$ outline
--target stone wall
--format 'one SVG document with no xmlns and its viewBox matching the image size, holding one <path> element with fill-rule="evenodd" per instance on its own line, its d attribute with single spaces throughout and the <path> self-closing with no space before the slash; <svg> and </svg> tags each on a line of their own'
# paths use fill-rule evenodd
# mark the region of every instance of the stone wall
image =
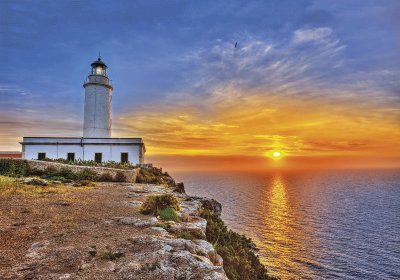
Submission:
<svg viewBox="0 0 400 280">
<path fill-rule="evenodd" d="M 84 169 L 89 169 L 95 172 L 100 176 L 103 174 L 107 173 L 114 177 L 118 172 L 122 172 L 126 177 L 128 182 L 135 182 L 137 174 L 139 171 L 139 169 L 119 169 L 104 167 L 87 166 L 71 165 L 53 162 L 42 161 L 36 160 L 26 160 L 31 168 L 39 170 L 45 170 L 49 167 L 59 170 L 66 168 L 70 169 L 74 172 L 78 172 Z"/>
</svg>

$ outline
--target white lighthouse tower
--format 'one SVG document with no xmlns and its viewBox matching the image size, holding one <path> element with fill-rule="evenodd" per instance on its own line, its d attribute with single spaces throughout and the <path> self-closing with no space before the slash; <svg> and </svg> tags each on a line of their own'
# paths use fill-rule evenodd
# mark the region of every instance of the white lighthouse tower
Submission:
<svg viewBox="0 0 400 280">
<path fill-rule="evenodd" d="M 99 58 L 91 64 L 92 70 L 83 86 L 85 90 L 84 118 L 83 137 L 23 137 L 22 143 L 21 141 L 23 158 L 28 159 L 36 159 L 41 160 L 46 158 L 57 159 L 61 158 L 69 161 L 82 160 L 92 160 L 99 163 L 109 161 L 134 164 L 143 164 L 146 150 L 142 138 L 111 138 L 112 93 L 113 89 L 107 74 L 107 65 Z"/>
<path fill-rule="evenodd" d="M 85 90 L 84 120 L 83 133 L 83 138 L 106 138 L 111 137 L 112 113 L 112 94 L 113 88 L 110 83 L 109 77 L 107 75 L 107 66 L 100 58 L 91 64 L 92 70 L 83 86 Z"/>
</svg>

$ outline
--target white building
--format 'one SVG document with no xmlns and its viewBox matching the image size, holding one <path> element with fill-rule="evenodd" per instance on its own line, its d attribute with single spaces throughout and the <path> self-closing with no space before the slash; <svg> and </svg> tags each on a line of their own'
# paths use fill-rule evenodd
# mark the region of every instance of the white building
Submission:
<svg viewBox="0 0 400 280">
<path fill-rule="evenodd" d="M 111 134 L 112 116 L 112 94 L 113 88 L 108 77 L 106 64 L 100 58 L 91 64 L 92 70 L 84 84 L 85 92 L 84 120 L 83 133 L 83 138 L 65 137 L 23 137 L 23 143 L 21 141 L 23 158 L 28 159 L 38 159 L 49 158 L 56 159 L 61 158 L 71 160 L 94 160 L 98 162 L 112 161 L 121 162 L 128 162 L 135 165 L 144 163 L 145 146 L 141 138 L 110 138 Z"/>
</svg>

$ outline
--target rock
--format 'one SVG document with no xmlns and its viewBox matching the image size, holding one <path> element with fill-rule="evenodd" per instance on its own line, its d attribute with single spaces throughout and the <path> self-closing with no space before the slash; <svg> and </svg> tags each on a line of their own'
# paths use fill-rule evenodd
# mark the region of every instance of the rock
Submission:
<svg viewBox="0 0 400 280">
<path fill-rule="evenodd" d="M 212 213 L 218 216 L 220 216 L 222 212 L 222 205 L 217 201 L 213 199 L 207 198 L 202 198 L 200 199 L 202 206 L 203 211 L 204 209 L 208 210 Z"/>
<path fill-rule="evenodd" d="M 148 219 L 140 219 L 129 217 L 118 217 L 114 219 L 116 219 L 118 224 L 127 225 L 132 225 L 136 227 L 150 227 L 154 226 L 158 224 L 158 220 L 156 217 L 152 217 Z"/>
<path fill-rule="evenodd" d="M 97 252 L 96 246 L 89 246 L 88 249 L 88 253 L 91 254 L 89 255 L 93 257 L 96 256 Z"/>
<path fill-rule="evenodd" d="M 150 227 L 150 230 L 153 231 L 156 235 L 163 236 L 167 236 L 169 235 L 168 231 L 163 228 L 156 226 L 154 227 Z"/>
<path fill-rule="evenodd" d="M 184 222 L 189 222 L 190 220 L 190 215 L 187 213 L 182 213 L 180 217 L 181 221 Z"/>
<path fill-rule="evenodd" d="M 115 257 L 116 258 L 122 258 L 120 257 L 124 256 L 124 252 L 121 250 L 117 250 L 113 252 L 113 254 Z"/>
<path fill-rule="evenodd" d="M 172 221 L 166 222 L 170 226 L 172 231 L 175 232 L 189 231 L 194 237 L 199 238 L 205 238 L 207 222 L 205 219 L 199 217 L 193 216 L 194 217 L 190 217 L 191 222 L 181 223 L 177 223 Z"/>
<path fill-rule="evenodd" d="M 50 242 L 46 240 L 46 241 L 37 242 L 33 243 L 28 251 L 27 257 L 35 259 L 39 259 L 44 257 L 41 251 L 43 251 L 50 243 Z"/>
<path fill-rule="evenodd" d="M 217 254 L 217 253 L 211 243 L 210 243 L 205 240 L 196 240 L 194 241 L 205 253 L 205 254 L 209 259 L 214 266 L 223 266 L 223 260 L 221 256 Z"/>
<path fill-rule="evenodd" d="M 214 265 L 212 261 L 208 256 L 208 252 L 213 250 L 213 246 L 206 241 L 199 241 L 198 244 L 190 240 L 180 239 L 171 239 L 163 237 L 147 236 L 140 236 L 130 239 L 133 247 L 129 247 L 127 254 L 134 254 L 130 257 L 136 261 L 131 265 L 126 265 L 122 266 L 118 273 L 123 273 L 126 279 L 191 279 L 228 280 L 222 267 Z"/>
<path fill-rule="evenodd" d="M 63 280 L 61 279 L 70 279 L 72 275 L 67 273 L 65 274 L 64 274 L 57 279 Z"/>
<path fill-rule="evenodd" d="M 140 201 L 129 201 L 125 203 L 128 204 L 130 206 L 140 206 L 144 203 Z"/>
</svg>

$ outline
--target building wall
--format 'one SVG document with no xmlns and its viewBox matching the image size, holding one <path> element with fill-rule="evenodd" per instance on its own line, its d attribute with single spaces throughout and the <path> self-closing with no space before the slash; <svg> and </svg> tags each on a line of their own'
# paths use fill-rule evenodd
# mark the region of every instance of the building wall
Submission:
<svg viewBox="0 0 400 280">
<path fill-rule="evenodd" d="M 7 151 L 0 151 L 0 158 L 15 158 L 19 159 L 22 158 L 22 152 L 16 152 L 18 151 L 13 152 Z"/>
<path fill-rule="evenodd" d="M 113 161 L 120 162 L 121 158 L 121 153 L 125 152 L 128 153 L 128 159 L 131 164 L 136 165 L 134 164 L 144 163 L 140 161 L 140 150 L 142 149 L 140 145 L 91 145 L 87 144 L 82 147 L 78 144 L 74 144 L 64 145 L 60 144 L 40 145 L 33 145 L 25 144 L 24 147 L 24 159 L 38 159 L 38 153 L 46 153 L 46 157 L 54 159 L 60 158 L 67 159 L 67 153 L 75 153 L 75 159 L 90 160 L 94 160 L 95 153 L 102 153 L 102 161 Z"/>
</svg>

